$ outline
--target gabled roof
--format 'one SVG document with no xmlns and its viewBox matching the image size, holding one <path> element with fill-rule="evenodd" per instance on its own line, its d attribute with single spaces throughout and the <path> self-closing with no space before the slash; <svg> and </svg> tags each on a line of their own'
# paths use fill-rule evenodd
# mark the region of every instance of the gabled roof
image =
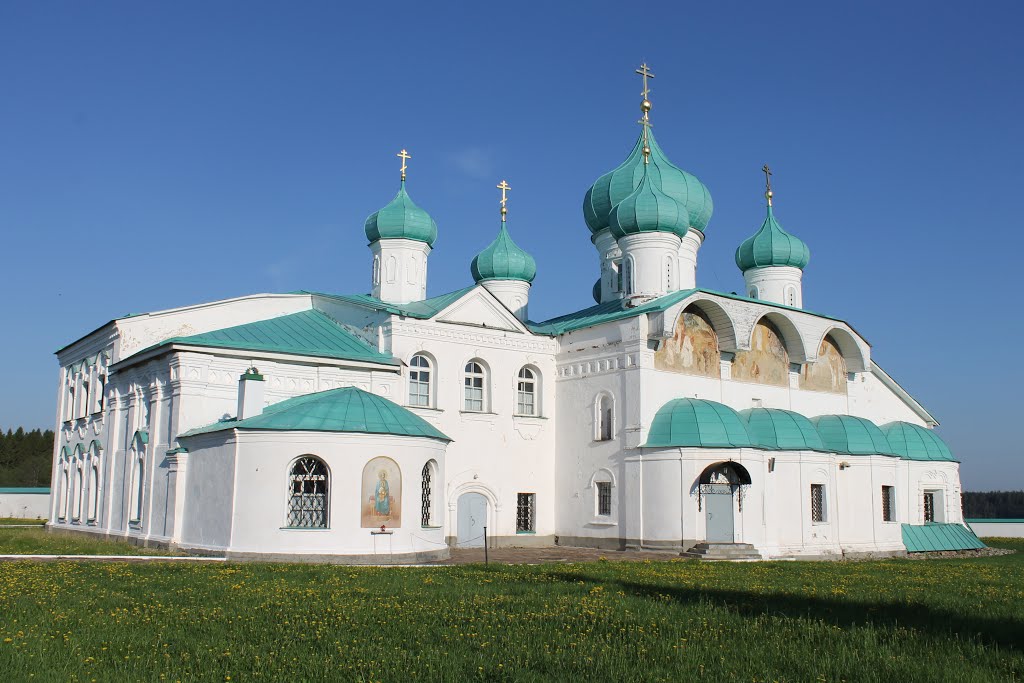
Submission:
<svg viewBox="0 0 1024 683">
<path fill-rule="evenodd" d="M 324 297 L 391 314 L 420 319 L 429 319 L 474 289 L 476 284 L 459 290 L 423 300 L 404 304 L 391 304 L 366 294 L 350 295 L 343 295 L 301 290 L 293 293 L 300 294 L 306 294 Z"/>
<path fill-rule="evenodd" d="M 199 334 L 169 338 L 135 355 L 160 347 L 170 345 L 193 346 L 279 353 L 396 365 L 398 361 L 389 355 L 381 353 L 320 311 L 313 309 L 296 313 Z"/>
<path fill-rule="evenodd" d="M 428 422 L 407 409 L 377 395 L 352 387 L 345 387 L 294 397 L 265 408 L 261 414 L 242 420 L 233 419 L 223 420 L 207 426 L 189 430 L 178 437 L 183 438 L 231 429 L 266 431 L 314 431 L 363 433 L 432 438 L 447 441 L 452 440 Z"/>
</svg>

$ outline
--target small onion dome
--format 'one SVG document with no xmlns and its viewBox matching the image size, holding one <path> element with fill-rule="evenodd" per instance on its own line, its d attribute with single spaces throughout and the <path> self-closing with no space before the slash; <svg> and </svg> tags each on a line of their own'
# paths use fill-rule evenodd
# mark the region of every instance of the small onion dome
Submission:
<svg viewBox="0 0 1024 683">
<path fill-rule="evenodd" d="M 811 421 L 806 417 L 798 413 L 781 409 L 755 408 L 739 412 L 746 422 L 749 433 L 755 445 L 764 449 L 791 450 L 807 450 L 824 451 L 825 447 L 820 436 Z"/>
<path fill-rule="evenodd" d="M 883 433 L 874 423 L 867 419 L 846 415 L 826 415 L 817 417 L 811 420 L 819 434 L 826 449 L 835 453 L 851 455 L 871 455 L 875 454 L 897 456 Z"/>
<path fill-rule="evenodd" d="M 754 445 L 741 417 L 732 408 L 713 401 L 691 398 L 682 398 L 669 401 L 658 410 L 652 422 L 645 447 L 689 447 L 722 448 L 750 447 Z"/>
<path fill-rule="evenodd" d="M 508 232 L 503 221 L 496 239 L 473 259 L 471 265 L 471 273 L 477 283 L 487 280 L 518 280 L 532 283 L 537 271 L 534 258 L 515 244 Z"/>
<path fill-rule="evenodd" d="M 690 220 L 685 206 L 659 188 L 650 175 L 645 173 L 639 185 L 636 189 L 613 208 L 609 217 L 609 226 L 613 234 L 617 239 L 626 235 L 650 232 L 666 232 L 674 234 L 682 238 L 688 232 Z"/>
<path fill-rule="evenodd" d="M 886 423 L 881 428 L 894 452 L 898 454 L 905 460 L 934 461 L 956 461 L 948 446 L 933 430 L 909 423 L 900 421 Z"/>
<path fill-rule="evenodd" d="M 366 236 L 371 243 L 384 239 L 406 239 L 424 242 L 432 247 L 437 237 L 437 226 L 429 214 L 414 203 L 406 191 L 403 180 L 400 190 L 393 200 L 384 207 L 371 215 L 366 219 L 364 227 Z"/>
<path fill-rule="evenodd" d="M 810 257 L 809 249 L 803 241 L 783 230 L 773 215 L 772 206 L 767 206 L 767 215 L 759 231 L 742 243 L 738 248 L 735 255 L 736 264 L 744 272 L 754 267 L 777 266 L 788 266 L 802 269 L 808 264 Z"/>
<path fill-rule="evenodd" d="M 639 186 L 645 173 L 645 166 L 643 158 L 643 136 L 642 133 L 628 158 L 616 168 L 600 177 L 586 193 L 583 208 L 585 221 L 593 234 L 609 227 L 612 208 L 628 196 Z M 651 151 L 647 171 L 655 185 L 678 201 L 686 208 L 690 222 L 689 226 L 704 232 L 713 211 L 713 203 L 707 188 L 694 176 L 684 171 L 670 162 L 654 138 L 653 132 L 648 131 L 648 145 Z"/>
<path fill-rule="evenodd" d="M 600 277 L 595 283 L 592 289 L 592 295 L 596 303 L 600 304 L 601 302 L 602 283 Z"/>
</svg>

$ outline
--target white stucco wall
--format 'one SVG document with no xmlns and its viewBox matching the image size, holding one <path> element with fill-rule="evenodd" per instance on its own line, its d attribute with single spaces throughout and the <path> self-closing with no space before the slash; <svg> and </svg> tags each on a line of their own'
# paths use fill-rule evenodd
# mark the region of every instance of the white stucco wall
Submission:
<svg viewBox="0 0 1024 683">
<path fill-rule="evenodd" d="M 0 518 L 5 517 L 23 519 L 48 519 L 50 512 L 50 491 L 46 489 L 34 489 L 0 488 Z"/>
</svg>

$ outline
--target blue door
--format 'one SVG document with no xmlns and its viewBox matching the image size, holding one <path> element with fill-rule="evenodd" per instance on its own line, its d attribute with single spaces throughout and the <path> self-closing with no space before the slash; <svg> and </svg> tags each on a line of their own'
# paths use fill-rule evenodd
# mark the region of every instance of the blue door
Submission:
<svg viewBox="0 0 1024 683">
<path fill-rule="evenodd" d="M 704 494 L 704 500 L 706 519 L 706 538 L 707 542 L 730 543 L 734 542 L 734 533 L 733 500 L 732 487 L 728 485 L 715 485 L 713 489 L 725 489 L 721 491 L 709 492 Z"/>
<path fill-rule="evenodd" d="M 487 523 L 488 501 L 481 493 L 465 493 L 459 497 L 457 504 L 457 547 L 463 548 L 472 547 L 484 547 L 484 527 Z"/>
</svg>

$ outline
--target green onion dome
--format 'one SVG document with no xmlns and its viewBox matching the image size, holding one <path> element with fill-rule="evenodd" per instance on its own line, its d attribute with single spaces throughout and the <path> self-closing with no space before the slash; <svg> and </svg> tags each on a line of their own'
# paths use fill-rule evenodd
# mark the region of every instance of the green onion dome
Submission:
<svg viewBox="0 0 1024 683">
<path fill-rule="evenodd" d="M 885 424 L 881 428 L 894 452 L 900 455 L 902 459 L 908 460 L 931 461 L 956 461 L 947 444 L 932 430 L 910 423 L 897 421 Z"/>
<path fill-rule="evenodd" d="M 826 449 L 835 453 L 853 455 L 870 455 L 875 454 L 897 456 L 882 431 L 874 423 L 867 419 L 846 415 L 824 415 L 811 419 L 817 430 Z"/>
<path fill-rule="evenodd" d="M 477 283 L 486 280 L 518 280 L 532 283 L 537 271 L 534 258 L 515 244 L 508 232 L 503 221 L 497 238 L 473 259 L 471 265 L 471 273 Z"/>
<path fill-rule="evenodd" d="M 600 177 L 586 193 L 583 208 L 585 221 L 593 234 L 610 227 L 610 215 L 612 208 L 633 192 L 640 184 L 644 176 L 643 139 L 642 134 L 627 159 L 616 168 Z M 689 226 L 704 232 L 713 212 L 713 203 L 707 188 L 695 177 L 671 163 L 655 140 L 653 133 L 648 132 L 648 145 L 651 151 L 647 172 L 655 185 L 678 201 L 686 208 L 690 222 Z"/>
<path fill-rule="evenodd" d="M 404 179 L 399 191 L 393 200 L 384 207 L 367 218 L 364 227 L 366 236 L 371 243 L 384 239 L 406 239 L 424 242 L 432 247 L 437 237 L 437 226 L 429 214 L 414 203 L 406 191 Z"/>
<path fill-rule="evenodd" d="M 722 448 L 749 447 L 754 445 L 741 417 L 732 408 L 713 401 L 693 398 L 682 398 L 669 401 L 656 412 L 644 447 L 689 447 Z"/>
<path fill-rule="evenodd" d="M 609 226 L 613 235 L 618 239 L 626 235 L 653 232 L 665 232 L 674 234 L 682 238 L 688 232 L 690 220 L 685 206 L 658 187 L 649 174 L 645 173 L 640 183 L 633 192 L 615 205 L 610 214 Z"/>
<path fill-rule="evenodd" d="M 781 409 L 755 408 L 739 412 L 746 422 L 749 434 L 756 446 L 768 449 L 793 450 L 809 450 L 822 451 L 826 450 L 820 436 L 811 421 L 803 415 L 795 412 Z"/>
<path fill-rule="evenodd" d="M 773 215 L 770 204 L 767 208 L 767 215 L 759 231 L 743 242 L 738 248 L 735 255 L 735 263 L 744 272 L 755 267 L 778 266 L 788 266 L 802 269 L 808 264 L 810 257 L 809 249 L 803 241 L 783 230 Z"/>
</svg>

